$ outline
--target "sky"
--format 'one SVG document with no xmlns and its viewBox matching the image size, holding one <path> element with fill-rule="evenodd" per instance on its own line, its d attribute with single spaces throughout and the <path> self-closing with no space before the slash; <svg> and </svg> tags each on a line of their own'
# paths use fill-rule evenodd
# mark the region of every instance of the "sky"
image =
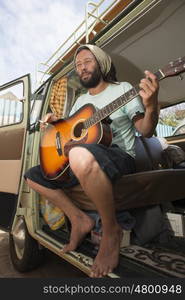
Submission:
<svg viewBox="0 0 185 300">
<path fill-rule="evenodd" d="M 83 21 L 85 14 L 85 3 L 89 0 L 6 0 L 0 0 L 0 85 L 31 72 L 32 88 L 36 87 L 36 78 L 39 79 L 39 76 L 36 77 L 36 71 L 39 63 L 46 61 L 77 27 Z M 98 2 L 98 0 L 93 1 Z"/>
</svg>

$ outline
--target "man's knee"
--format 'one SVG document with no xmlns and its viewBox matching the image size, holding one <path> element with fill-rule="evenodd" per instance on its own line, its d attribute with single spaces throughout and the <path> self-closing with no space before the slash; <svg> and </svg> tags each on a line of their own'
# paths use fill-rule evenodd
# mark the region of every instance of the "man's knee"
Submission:
<svg viewBox="0 0 185 300">
<path fill-rule="evenodd" d="M 90 173 L 98 171 L 100 167 L 93 155 L 86 149 L 81 147 L 75 147 L 71 149 L 69 153 L 69 160 L 70 166 L 72 170 L 79 179 L 88 176 Z"/>
</svg>

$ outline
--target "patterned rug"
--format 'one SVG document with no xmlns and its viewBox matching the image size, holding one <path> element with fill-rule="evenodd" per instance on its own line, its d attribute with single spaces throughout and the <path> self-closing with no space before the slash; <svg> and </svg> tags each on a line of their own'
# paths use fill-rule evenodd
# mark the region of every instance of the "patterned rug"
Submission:
<svg viewBox="0 0 185 300">
<path fill-rule="evenodd" d="M 147 266 L 165 274 L 167 274 L 173 277 L 180 278 L 185 278 L 185 255 L 181 255 L 173 253 L 169 251 L 161 249 L 152 249 L 144 248 L 136 245 L 132 245 L 130 246 L 121 248 L 120 253 L 123 256 L 138 262 L 145 266 Z"/>
</svg>

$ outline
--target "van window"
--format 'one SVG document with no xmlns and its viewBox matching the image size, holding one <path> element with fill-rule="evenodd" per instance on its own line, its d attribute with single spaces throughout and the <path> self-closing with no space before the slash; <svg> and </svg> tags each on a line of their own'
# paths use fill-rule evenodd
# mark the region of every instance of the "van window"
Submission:
<svg viewBox="0 0 185 300">
<path fill-rule="evenodd" d="M 21 122 L 23 117 L 23 83 L 21 82 L 17 84 L 7 88 L 0 91 L 0 127 L 17 123 Z"/>
<path fill-rule="evenodd" d="M 34 125 L 40 118 L 41 110 L 44 100 L 44 98 L 48 88 L 49 82 L 46 82 L 39 90 L 33 94 L 32 93 L 30 107 L 31 107 L 30 118 L 30 125 Z"/>
<path fill-rule="evenodd" d="M 42 96 L 40 99 L 34 100 L 31 101 L 31 108 L 30 121 L 30 125 L 35 124 L 33 123 L 37 123 L 35 122 L 38 121 L 42 105 L 42 99 L 43 101 Z"/>
<path fill-rule="evenodd" d="M 184 102 L 177 104 L 160 110 L 159 121 L 157 126 L 156 129 L 156 135 L 159 137 L 168 137 L 183 134 L 185 134 L 185 102 Z"/>
</svg>

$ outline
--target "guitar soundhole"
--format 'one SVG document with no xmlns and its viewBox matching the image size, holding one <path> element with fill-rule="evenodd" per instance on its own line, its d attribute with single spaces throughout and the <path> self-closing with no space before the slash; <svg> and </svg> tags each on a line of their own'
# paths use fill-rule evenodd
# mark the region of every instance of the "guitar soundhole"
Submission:
<svg viewBox="0 0 185 300">
<path fill-rule="evenodd" d="M 80 138 L 83 134 L 84 125 L 83 122 L 81 122 L 77 124 L 74 129 L 74 135 L 76 138 Z"/>
</svg>

